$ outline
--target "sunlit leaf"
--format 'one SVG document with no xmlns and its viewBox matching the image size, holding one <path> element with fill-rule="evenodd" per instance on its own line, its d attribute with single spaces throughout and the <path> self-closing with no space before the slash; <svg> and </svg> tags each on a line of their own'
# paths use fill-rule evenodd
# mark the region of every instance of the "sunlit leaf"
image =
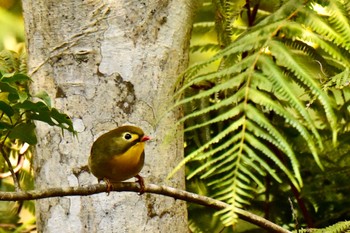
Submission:
<svg viewBox="0 0 350 233">
<path fill-rule="evenodd" d="M 46 105 L 50 108 L 51 108 L 51 99 L 47 92 L 43 91 L 39 91 L 41 92 L 36 93 L 34 96 L 39 98 L 44 101 Z"/>
</svg>

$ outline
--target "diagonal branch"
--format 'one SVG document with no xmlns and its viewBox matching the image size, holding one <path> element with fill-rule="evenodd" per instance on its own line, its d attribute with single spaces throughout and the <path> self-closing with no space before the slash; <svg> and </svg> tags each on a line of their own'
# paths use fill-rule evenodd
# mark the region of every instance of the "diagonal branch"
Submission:
<svg viewBox="0 0 350 233">
<path fill-rule="evenodd" d="M 16 192 L 0 192 L 0 201 L 34 200 L 54 197 L 71 196 L 86 196 L 106 192 L 107 188 L 106 184 L 95 184 L 95 185 L 76 187 L 50 188 L 43 190 L 22 191 Z M 186 201 L 198 204 L 220 210 L 228 207 L 229 205 L 223 202 L 207 197 L 181 190 L 166 186 L 161 186 L 153 184 L 149 184 L 145 186 L 145 192 L 167 196 Z M 236 208 L 236 212 L 241 219 L 256 225 L 270 232 L 283 233 L 291 233 L 291 232 L 259 216 L 244 210 Z M 123 182 L 119 183 L 114 183 L 111 191 L 128 192 L 139 192 L 139 187 L 137 183 L 129 182 Z"/>
</svg>

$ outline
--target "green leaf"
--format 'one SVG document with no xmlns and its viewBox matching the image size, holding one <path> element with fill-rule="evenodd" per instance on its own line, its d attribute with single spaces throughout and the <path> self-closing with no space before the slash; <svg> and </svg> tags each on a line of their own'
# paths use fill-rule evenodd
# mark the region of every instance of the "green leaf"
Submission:
<svg viewBox="0 0 350 233">
<path fill-rule="evenodd" d="M 45 111 L 49 111 L 49 110 L 48 106 L 44 103 L 40 101 L 38 102 L 33 102 L 29 100 L 27 100 L 21 103 L 16 104 L 12 107 L 19 109 L 28 110 L 36 112 Z"/>
<path fill-rule="evenodd" d="M 7 83 L 1 82 L 0 83 L 0 88 L 1 92 L 17 93 L 18 93 L 18 92 L 17 88 Z"/>
<path fill-rule="evenodd" d="M 71 132 L 74 132 L 72 120 L 68 117 L 69 116 L 63 113 L 60 113 L 56 108 L 52 108 L 51 113 L 51 117 L 56 124 L 58 126 Z"/>
<path fill-rule="evenodd" d="M 17 92 L 15 93 L 9 93 L 7 99 L 8 97 L 8 101 L 12 103 L 16 103 L 19 99 L 19 96 Z"/>
<path fill-rule="evenodd" d="M 35 125 L 32 123 L 23 123 L 18 125 L 12 129 L 9 135 L 9 138 L 14 139 L 18 139 L 31 145 L 33 145 L 37 143 L 37 139 L 35 133 Z"/>
<path fill-rule="evenodd" d="M 36 120 L 44 122 L 52 126 L 56 125 L 55 122 L 53 122 L 51 118 L 51 114 L 49 110 L 45 109 L 41 109 L 43 110 L 33 111 L 29 111 L 27 115 L 30 120 Z"/>
<path fill-rule="evenodd" d="M 13 108 L 9 105 L 3 101 L 0 101 L 0 110 L 6 114 L 6 115 L 10 117 L 13 116 L 14 112 Z"/>
<path fill-rule="evenodd" d="M 22 103 L 19 103 L 13 106 L 17 109 L 27 110 L 28 113 L 27 116 L 29 120 L 38 120 L 46 123 L 52 126 L 57 126 L 63 129 L 65 129 L 71 132 L 74 132 L 73 124 L 67 114 L 61 113 L 56 109 L 54 108 L 50 109 L 45 103 L 41 101 L 37 102 L 33 102 L 29 100 L 27 100 Z"/>
<path fill-rule="evenodd" d="M 43 91 L 40 91 L 40 92 L 34 95 L 34 96 L 39 98 L 44 101 L 46 105 L 50 108 L 51 108 L 51 99 L 47 92 Z"/>
<path fill-rule="evenodd" d="M 13 76 L 14 75 L 14 71 L 13 73 L 5 73 L 1 75 L 1 81 L 5 78 L 9 78 Z"/>
<path fill-rule="evenodd" d="M 17 101 L 22 102 L 26 101 L 29 97 L 28 93 L 24 91 L 20 91 L 18 92 L 19 100 Z"/>
<path fill-rule="evenodd" d="M 13 128 L 11 127 L 13 126 L 5 122 L 1 122 L 0 120 L 0 130 L 9 129 Z"/>
<path fill-rule="evenodd" d="M 23 74 L 13 74 L 9 75 L 5 74 L 1 80 L 3 82 L 12 83 L 17 82 L 21 82 L 32 81 L 29 77 Z"/>
</svg>

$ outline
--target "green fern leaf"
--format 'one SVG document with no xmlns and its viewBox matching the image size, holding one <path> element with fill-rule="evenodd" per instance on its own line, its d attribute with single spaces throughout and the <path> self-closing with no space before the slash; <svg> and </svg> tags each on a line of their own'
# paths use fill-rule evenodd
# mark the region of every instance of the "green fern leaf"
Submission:
<svg viewBox="0 0 350 233">
<path fill-rule="evenodd" d="M 280 183 L 286 179 L 299 190 L 304 185 L 300 172 L 301 153 L 312 154 L 313 160 L 319 167 L 323 168 L 319 154 L 324 150 L 324 132 L 331 132 L 335 145 L 341 122 L 347 122 L 347 107 L 350 102 L 350 94 L 345 90 L 349 83 L 348 77 L 350 62 L 350 32 L 348 8 L 338 0 L 323 2 L 292 0 L 282 3 L 274 9 L 259 8 L 252 2 L 242 12 L 243 4 L 235 12 L 230 1 L 214 1 L 215 10 L 218 15 L 214 26 L 219 34 L 217 44 L 195 46 L 192 51 L 198 52 L 219 49 L 215 55 L 190 67 L 183 75 L 184 83 L 175 94 L 175 98 L 183 98 L 178 100 L 174 107 L 183 106 L 189 110 L 179 123 L 185 123 L 185 133 L 198 139 L 191 145 L 191 139 L 187 140 L 189 154 L 174 170 L 170 176 L 186 163 L 191 162 L 187 178 L 197 177 L 207 185 L 208 192 L 213 196 L 230 204 L 230 207 L 218 212 L 224 224 L 229 225 L 236 221 L 236 208 L 247 206 L 255 194 L 264 191 L 263 177 L 270 176 Z M 240 25 L 235 19 L 245 20 L 240 15 L 256 10 L 258 20 Z M 207 30 L 214 24 L 204 22 L 202 29 L 199 23 L 198 30 Z M 216 71 L 206 68 L 214 63 L 219 64 Z M 322 14 L 314 9 L 316 5 L 325 10 Z M 339 103 L 347 105 L 339 110 Z M 204 137 L 198 132 L 205 132 Z"/>
</svg>

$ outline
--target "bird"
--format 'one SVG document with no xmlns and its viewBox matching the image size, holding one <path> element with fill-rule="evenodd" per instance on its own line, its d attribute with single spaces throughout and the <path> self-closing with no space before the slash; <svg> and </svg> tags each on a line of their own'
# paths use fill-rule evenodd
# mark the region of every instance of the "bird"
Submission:
<svg viewBox="0 0 350 233">
<path fill-rule="evenodd" d="M 94 142 L 91 148 L 88 164 L 90 171 L 99 181 L 104 180 L 107 185 L 107 192 L 109 193 L 112 186 L 112 183 L 124 181 L 133 177 L 135 177 L 140 186 L 140 195 L 144 192 L 145 187 L 143 178 L 139 174 L 144 165 L 145 151 L 144 153 L 145 142 L 151 139 L 150 137 L 145 135 L 142 129 L 138 127 L 130 125 L 124 125 L 126 126 L 121 126 L 106 133 L 97 138 Z"/>
</svg>

